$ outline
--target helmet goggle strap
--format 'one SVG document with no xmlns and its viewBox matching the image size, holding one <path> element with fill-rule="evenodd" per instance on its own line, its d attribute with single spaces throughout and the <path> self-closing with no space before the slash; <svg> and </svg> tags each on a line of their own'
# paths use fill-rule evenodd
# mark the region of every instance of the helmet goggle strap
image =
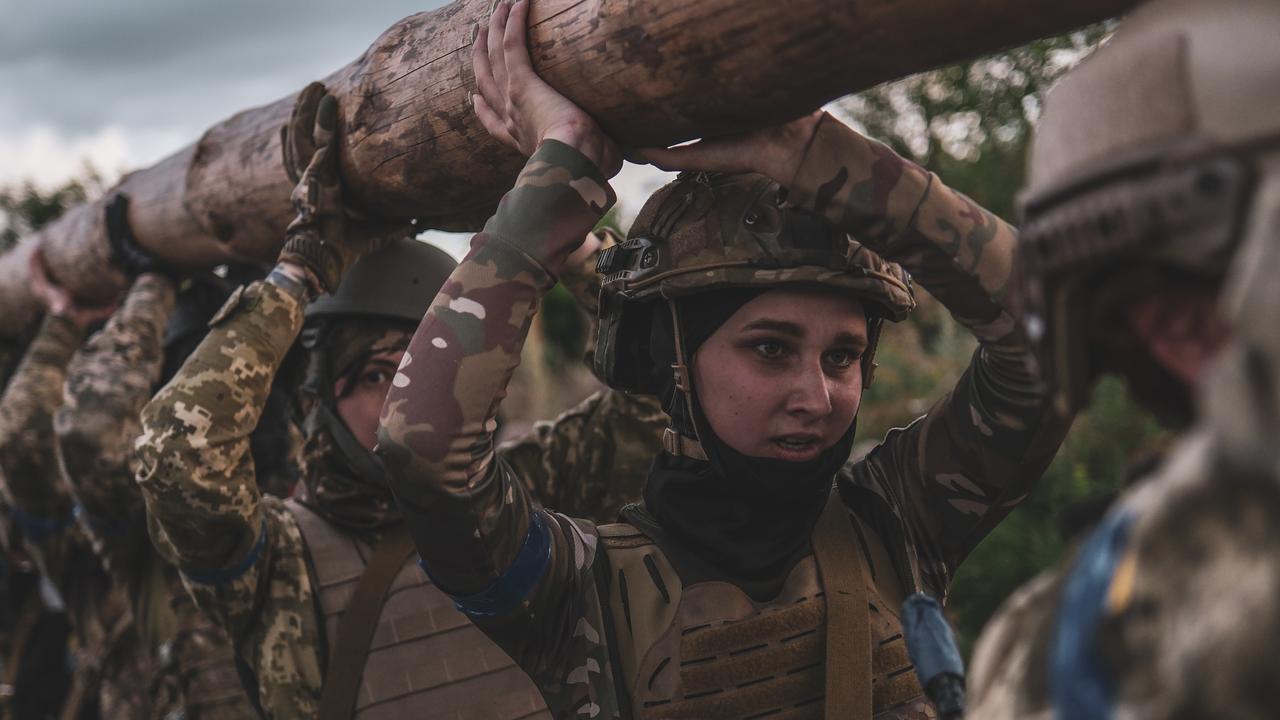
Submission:
<svg viewBox="0 0 1280 720">
<path fill-rule="evenodd" d="M 371 481 L 387 481 L 385 469 L 378 457 L 361 445 L 337 412 L 331 353 L 329 347 L 332 335 L 332 328 L 329 322 L 321 321 L 303 331 L 300 342 L 308 354 L 306 376 L 300 391 L 312 396 L 313 402 L 302 422 L 304 433 L 309 437 L 320 431 L 327 431 L 352 470 L 361 478 Z"/>
</svg>

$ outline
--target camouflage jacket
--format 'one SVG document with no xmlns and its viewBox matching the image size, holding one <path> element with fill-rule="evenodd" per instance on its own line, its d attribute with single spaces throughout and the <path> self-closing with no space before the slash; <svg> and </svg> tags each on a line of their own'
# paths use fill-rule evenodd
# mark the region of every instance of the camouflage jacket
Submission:
<svg viewBox="0 0 1280 720">
<path fill-rule="evenodd" d="M 93 335 L 77 352 L 69 364 L 63 402 L 53 418 L 60 459 L 77 502 L 80 520 L 117 586 L 126 592 L 135 623 L 155 672 L 150 685 L 153 717 L 163 718 L 177 712 L 193 718 L 245 717 L 254 711 L 240 690 L 228 637 L 193 606 L 176 570 L 156 553 L 147 534 L 144 503 L 135 480 L 136 464 L 133 445 L 140 432 L 140 413 L 161 374 L 164 361 L 163 333 L 174 306 L 174 284 L 159 275 L 143 275 L 136 281 L 121 306 L 101 331 Z"/>
<path fill-rule="evenodd" d="M 141 466 L 139 473 L 153 541 L 161 555 L 181 568 L 185 584 L 199 606 L 234 638 L 240 656 L 256 673 L 261 706 L 275 717 L 314 717 L 324 676 L 314 581 L 308 569 L 309 558 L 297 520 L 280 499 L 260 494 L 248 452 L 248 435 L 255 425 L 277 369 L 301 329 L 305 301 L 301 294 L 268 281 L 255 283 L 237 292 L 211 322 L 211 332 L 173 380 L 142 411 L 142 434 L 137 443 Z M 567 502 L 579 501 L 571 485 L 545 457 L 573 454 L 577 437 L 602 432 L 601 428 L 622 425 L 616 414 L 638 412 L 633 403 L 602 394 L 572 412 L 577 430 L 569 433 L 570 424 L 517 441 L 512 451 L 527 465 L 549 470 L 533 487 L 561 488 L 556 496 Z M 602 486 L 585 501 L 617 502 L 623 491 Z M 632 443 L 645 458 L 660 444 L 660 431 L 652 431 L 651 444 Z M 647 416 L 635 425 L 640 433 L 654 426 Z M 619 461 L 644 473 L 640 461 Z"/>
<path fill-rule="evenodd" d="M 316 608 L 300 529 L 281 499 L 260 494 L 249 449 L 249 437 L 265 405 L 273 377 L 301 328 L 305 301 L 300 287 L 287 289 L 264 280 L 238 289 L 211 321 L 209 333 L 171 381 L 144 407 L 136 446 L 139 462 L 138 480 L 145 500 L 151 537 L 157 551 L 181 571 L 184 584 L 200 609 L 231 636 L 242 659 L 257 672 L 260 705 L 275 717 L 312 717 L 316 713 L 322 676 Z"/>
<path fill-rule="evenodd" d="M 1236 323 L 1237 335 L 1217 359 L 1199 397 L 1200 418 L 1147 474 L 1134 484 L 1065 560 L 1009 597 L 984 630 L 974 650 L 969 683 L 971 716 L 994 720 L 1112 718 L 1274 718 L 1280 697 L 1273 670 L 1280 664 L 1280 622 L 1276 589 L 1280 584 L 1280 449 L 1276 444 L 1280 393 L 1276 393 L 1277 352 L 1273 323 L 1250 328 Z M 1271 277 L 1257 267 L 1277 267 L 1260 260 L 1245 272 L 1274 294 Z M 1275 315 L 1276 303 L 1243 306 L 1265 317 Z M 1256 345 L 1243 335 L 1265 338 Z"/>
<path fill-rule="evenodd" d="M 138 653 L 137 638 L 123 594 L 105 573 L 73 515 L 73 501 L 59 462 L 53 428 L 53 414 L 60 404 L 66 366 L 83 338 L 83 332 L 66 318 L 47 316 L 14 374 L 0 404 L 0 469 L 6 499 L 31 555 L 65 604 L 74 634 L 77 665 L 71 702 L 83 702 L 95 696 L 103 714 L 122 717 L 145 717 L 149 709 L 146 691 L 149 667 L 144 653 Z"/>
<path fill-rule="evenodd" d="M 669 421 L 656 398 L 605 389 L 593 394 L 552 421 L 538 421 L 529 433 L 500 447 L 498 451 L 532 495 L 545 506 L 573 516 L 587 517 L 598 522 L 614 522 L 624 504 L 638 501 L 653 456 L 662 449 L 662 434 Z"/>
<path fill-rule="evenodd" d="M 533 676 L 557 716 L 619 717 L 619 691 L 601 629 L 606 612 L 592 572 L 599 537 L 592 523 L 535 508 L 514 466 L 492 451 L 492 418 L 514 367 L 540 295 L 552 285 L 553 269 L 610 205 L 614 195 L 594 165 L 567 146 L 547 141 L 536 152 L 426 316 L 408 350 L 383 410 L 379 447 L 421 555 L 438 585 L 451 591 L 476 622 Z M 956 567 L 977 542 L 1021 500 L 1046 467 L 1064 435 L 1067 424 L 1053 416 L 1028 367 L 1029 349 L 1006 303 L 1016 237 L 1013 229 L 915 166 L 830 119 L 822 124 L 791 188 L 792 201 L 817 211 L 886 257 L 904 264 L 982 343 L 957 387 L 910 427 L 892 432 L 865 460 L 845 468 L 838 476 L 845 498 L 859 498 L 855 511 L 886 535 L 916 584 L 943 596 Z"/>
</svg>

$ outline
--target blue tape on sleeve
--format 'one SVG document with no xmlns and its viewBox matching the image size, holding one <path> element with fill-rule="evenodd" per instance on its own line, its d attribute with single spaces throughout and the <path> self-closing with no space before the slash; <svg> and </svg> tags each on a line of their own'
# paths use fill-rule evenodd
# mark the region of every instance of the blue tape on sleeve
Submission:
<svg viewBox="0 0 1280 720">
<path fill-rule="evenodd" d="M 209 573 L 194 573 L 183 571 L 183 576 L 194 583 L 206 585 L 217 585 L 231 582 L 239 578 L 249 571 L 259 560 L 265 547 L 267 536 L 267 524 L 264 518 L 262 523 L 259 538 L 246 556 L 241 561 L 230 567 L 223 570 Z"/>
<path fill-rule="evenodd" d="M 1107 720 L 1113 717 L 1114 701 L 1114 685 L 1099 662 L 1095 650 L 1098 627 L 1106 612 L 1107 599 L 1116 569 L 1125 552 L 1135 516 L 1130 512 L 1113 512 L 1108 514 L 1082 547 L 1064 584 L 1049 660 L 1050 690 L 1056 720 Z"/>
<path fill-rule="evenodd" d="M 13 507 L 11 513 L 14 523 L 28 540 L 34 543 L 39 544 L 68 529 L 75 523 L 74 509 L 61 517 L 49 518 L 42 518 L 36 517 L 17 507 Z"/>
<path fill-rule="evenodd" d="M 525 542 L 511 566 L 486 589 L 468 596 L 452 596 L 459 611 L 473 618 L 488 618 L 502 615 L 516 608 L 527 598 L 543 575 L 549 563 L 551 552 L 551 536 L 542 513 L 534 510 L 531 515 Z M 434 583 L 435 579 L 424 561 L 418 563 Z"/>
</svg>

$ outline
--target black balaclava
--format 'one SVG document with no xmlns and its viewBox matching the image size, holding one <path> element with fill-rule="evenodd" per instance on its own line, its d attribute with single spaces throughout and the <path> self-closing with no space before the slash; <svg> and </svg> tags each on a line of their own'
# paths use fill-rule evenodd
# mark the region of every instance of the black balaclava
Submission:
<svg viewBox="0 0 1280 720">
<path fill-rule="evenodd" d="M 400 521 L 402 517 L 394 500 L 378 457 L 360 446 L 337 412 L 333 389 L 335 381 L 345 378 L 347 391 L 352 388 L 358 374 L 372 355 L 406 349 L 415 329 L 410 323 L 363 316 L 333 321 L 309 359 L 308 378 L 299 392 L 303 420 L 302 481 L 295 495 L 296 499 L 335 525 L 358 532 L 378 531 Z"/>
<path fill-rule="evenodd" d="M 717 436 L 704 415 L 694 386 L 691 418 L 684 395 L 676 388 L 670 369 L 675 356 L 671 314 L 657 310 L 652 324 L 650 351 L 658 369 L 662 403 L 672 419 L 672 428 L 686 437 L 699 440 L 708 460 L 704 461 L 662 453 L 654 460 L 644 492 L 644 508 L 624 510 L 632 522 L 647 526 L 674 543 L 664 543 L 664 549 L 676 551 L 671 559 L 687 583 L 708 578 L 730 580 L 759 601 L 774 598 L 794 564 L 811 552 L 811 532 L 826 503 L 835 473 L 846 463 L 852 448 L 856 423 L 852 423 L 840 440 L 811 461 L 797 462 L 747 456 L 731 448 Z M 681 303 L 680 310 L 686 361 L 691 367 L 697 350 L 735 312 L 768 289 L 746 288 L 705 292 Z"/>
</svg>

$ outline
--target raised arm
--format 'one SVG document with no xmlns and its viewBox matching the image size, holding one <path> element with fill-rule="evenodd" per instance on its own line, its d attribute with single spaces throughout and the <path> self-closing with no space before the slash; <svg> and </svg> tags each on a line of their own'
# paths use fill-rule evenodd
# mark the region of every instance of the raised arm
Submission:
<svg viewBox="0 0 1280 720">
<path fill-rule="evenodd" d="M 498 451 L 541 504 L 570 516 L 587 518 L 599 523 L 615 522 L 622 505 L 639 500 L 653 458 L 662 450 L 662 434 L 669 421 L 656 397 L 629 394 L 606 388 L 596 392 L 555 419 L 537 422 L 527 434 L 504 444 Z M 591 332 L 587 343 L 588 355 L 585 361 L 590 368 L 595 344 L 601 275 L 594 271 L 600 249 L 616 244 L 616 237 L 610 230 L 593 232 L 560 272 L 560 281 L 591 319 Z"/>
<path fill-rule="evenodd" d="M 526 490 L 494 461 L 494 418 L 521 351 L 541 294 L 554 285 L 554 273 L 615 198 L 597 166 L 578 151 L 555 139 L 542 142 L 484 230 L 473 238 L 471 251 L 453 273 L 416 332 L 384 405 L 378 451 L 391 472 L 393 487 L 426 565 L 445 590 L 463 596 L 488 588 L 511 565 L 527 536 L 531 510 Z"/>
<path fill-rule="evenodd" d="M 1017 238 L 1014 228 L 947 186 L 934 175 L 823 114 L 790 187 L 790 201 L 817 212 L 888 259 L 899 262 L 979 340 L 980 346 L 956 388 L 907 429 L 893 431 L 852 473 L 854 482 L 886 496 L 904 518 L 928 585 L 943 594 L 957 565 L 1025 496 L 1050 463 L 1071 422 L 1051 410 L 1050 396 L 1039 387 L 1028 341 L 1009 303 Z"/>
<path fill-rule="evenodd" d="M 83 337 L 84 330 L 66 317 L 47 313 L 0 400 L 0 467 L 6 499 L 12 508 L 12 517 L 26 539 L 38 546 L 74 525 L 73 503 L 58 465 L 53 429 L 53 413 L 61 402 L 65 368 Z"/>
<path fill-rule="evenodd" d="M 278 269 L 272 277 L 237 290 L 213 319 L 209 333 L 169 383 L 144 407 L 136 446 L 139 464 L 138 481 L 145 500 L 153 543 L 162 555 L 192 580 L 238 579 L 245 563 L 252 564 L 267 539 L 268 531 L 249 447 L 249 437 L 263 409 L 276 371 L 300 330 L 303 318 L 304 298 L 302 284 Z M 252 576 L 242 581 L 253 585 Z"/>
<path fill-rule="evenodd" d="M 73 501 L 58 463 L 52 416 L 61 403 L 66 366 L 83 339 L 87 328 L 110 314 L 115 306 L 88 306 L 79 304 L 72 295 L 52 282 L 44 265 L 43 255 L 38 251 L 32 255 L 29 271 L 33 293 L 45 308 L 46 314 L 39 329 L 0 400 L 0 467 L 6 499 L 12 507 L 12 516 L 48 573 L 55 578 L 59 575 L 68 531 L 74 531 Z"/>
<path fill-rule="evenodd" d="M 945 185 L 934 175 L 820 111 L 788 123 L 752 133 L 667 149 L 645 150 L 640 156 L 664 168 L 762 172 L 789 187 L 789 203 L 817 213 L 886 258 L 900 263 L 978 338 L 980 347 L 956 388 L 909 428 L 893 431 L 865 462 L 852 469 L 852 481 L 885 498 L 902 517 L 932 591 L 943 593 L 958 562 L 1020 501 L 1048 466 L 1071 421 L 1051 411 L 1048 395 L 1038 387 L 1030 347 L 1010 304 L 1017 232 L 1009 225 Z"/>
<path fill-rule="evenodd" d="M 95 548 L 113 572 L 132 578 L 131 569 L 147 542 L 144 504 L 135 481 L 133 444 L 140 433 L 140 413 L 159 379 L 163 363 L 163 332 L 174 306 L 175 291 L 171 280 L 151 272 L 138 278 L 114 316 L 78 350 L 68 367 L 62 406 L 53 415 L 60 459 Z"/>
</svg>

